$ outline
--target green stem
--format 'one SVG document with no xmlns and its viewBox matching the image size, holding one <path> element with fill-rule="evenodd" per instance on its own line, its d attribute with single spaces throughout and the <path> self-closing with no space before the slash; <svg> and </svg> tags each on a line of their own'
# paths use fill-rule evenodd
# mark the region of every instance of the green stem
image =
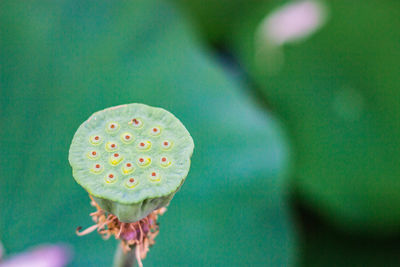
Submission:
<svg viewBox="0 0 400 267">
<path fill-rule="evenodd" d="M 135 249 L 134 247 L 129 251 L 126 253 L 124 253 L 120 244 L 119 244 L 115 253 L 113 267 L 133 267 L 137 266 L 135 254 Z"/>
</svg>

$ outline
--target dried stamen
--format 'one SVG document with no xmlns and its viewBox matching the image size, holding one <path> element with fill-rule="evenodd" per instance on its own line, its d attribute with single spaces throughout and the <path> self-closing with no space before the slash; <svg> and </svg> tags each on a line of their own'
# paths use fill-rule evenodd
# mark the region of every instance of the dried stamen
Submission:
<svg viewBox="0 0 400 267">
<path fill-rule="evenodd" d="M 150 247 L 155 244 L 155 238 L 159 232 L 159 226 L 157 222 L 158 216 L 163 214 L 167 210 L 164 207 L 154 211 L 144 218 L 136 222 L 130 223 L 126 223 L 120 222 L 116 216 L 111 214 L 107 214 L 94 200 L 90 195 L 92 207 L 93 205 L 98 210 L 90 214 L 93 220 L 96 224 L 82 231 L 80 231 L 82 227 L 77 228 L 76 233 L 79 237 L 91 233 L 97 229 L 97 232 L 103 236 L 103 238 L 107 239 L 112 235 L 114 235 L 116 239 L 120 239 L 123 252 L 126 253 L 135 247 L 135 253 L 139 266 L 143 266 L 141 260 L 145 258 Z"/>
</svg>

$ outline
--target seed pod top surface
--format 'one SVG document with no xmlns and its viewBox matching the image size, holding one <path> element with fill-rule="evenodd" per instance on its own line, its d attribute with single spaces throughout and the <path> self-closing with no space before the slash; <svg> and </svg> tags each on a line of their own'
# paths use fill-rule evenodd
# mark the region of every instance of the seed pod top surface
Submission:
<svg viewBox="0 0 400 267">
<path fill-rule="evenodd" d="M 92 195 L 99 198 L 122 204 L 131 204 L 138 203 L 144 200 L 169 196 L 178 190 L 188 173 L 190 166 L 190 160 L 194 147 L 193 141 L 189 133 L 180 121 L 173 115 L 164 109 L 152 107 L 142 104 L 130 104 L 109 108 L 95 113 L 81 125 L 75 134 L 69 152 L 69 161 L 73 169 L 73 175 L 76 181 Z"/>
</svg>

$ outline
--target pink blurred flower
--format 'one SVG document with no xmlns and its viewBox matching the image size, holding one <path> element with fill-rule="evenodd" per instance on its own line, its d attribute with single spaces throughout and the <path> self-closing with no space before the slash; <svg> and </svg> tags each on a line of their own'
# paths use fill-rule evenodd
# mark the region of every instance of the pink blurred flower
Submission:
<svg viewBox="0 0 400 267">
<path fill-rule="evenodd" d="M 37 247 L 31 250 L 14 255 L 8 258 L 3 261 L 0 260 L 0 267 L 62 267 L 66 265 L 71 257 L 70 251 L 67 247 L 63 246 L 55 245 L 47 245 L 43 246 Z"/>
<path fill-rule="evenodd" d="M 263 32 L 267 35 L 267 39 L 277 45 L 280 45 L 284 43 L 304 38 L 310 35 L 320 28 L 324 23 L 326 19 L 326 11 L 324 6 L 321 2 L 313 0 L 307 0 L 303 1 L 296 1 L 288 4 L 278 9 L 271 14 L 267 16 L 263 23 Z"/>
<path fill-rule="evenodd" d="M 281 70 L 284 64 L 284 54 L 283 45 L 289 43 L 293 43 L 305 40 L 310 37 L 326 24 L 328 16 L 328 8 L 322 0 L 303 0 L 299 1 L 291 1 L 267 14 L 260 24 L 255 32 L 255 55 L 254 57 L 255 63 L 259 69 L 263 70 L 270 75 L 274 75 Z"/>
</svg>

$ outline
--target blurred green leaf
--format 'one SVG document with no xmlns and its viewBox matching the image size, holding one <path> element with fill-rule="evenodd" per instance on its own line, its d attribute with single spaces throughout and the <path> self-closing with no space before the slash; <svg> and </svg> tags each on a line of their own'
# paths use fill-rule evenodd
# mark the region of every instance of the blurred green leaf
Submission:
<svg viewBox="0 0 400 267">
<path fill-rule="evenodd" d="M 244 85 L 224 72 L 198 43 L 180 14 L 163 1 L 97 1 L 92 3 L 79 1 L 37 1 L 33 2 L 5 1 L 0 2 L 1 42 L 0 48 L 1 76 L 1 120 L 0 143 L 1 147 L 0 186 L 1 201 L 0 238 L 9 251 L 19 251 L 36 243 L 65 241 L 73 244 L 76 251 L 73 266 L 110 266 L 116 241 L 105 242 L 96 233 L 83 237 L 74 236 L 75 227 L 92 225 L 89 214 L 93 209 L 85 192 L 74 182 L 67 159 L 70 142 L 77 127 L 95 111 L 118 104 L 140 102 L 169 109 L 181 120 L 192 134 L 196 146 L 189 175 L 185 184 L 170 205 L 169 210 L 161 219 L 161 232 L 144 263 L 148 266 L 168 266 L 187 265 L 198 266 L 251 265 L 286 266 L 293 260 L 294 244 L 293 230 L 288 217 L 284 189 L 288 152 L 287 144 L 281 129 L 276 120 L 256 105 L 244 92 Z"/>
<path fill-rule="evenodd" d="M 319 212 L 346 228 L 358 231 L 367 230 L 378 230 L 382 232 L 398 232 L 400 224 L 400 145 L 400 75 L 400 36 L 398 32 L 400 25 L 400 6 L 398 1 L 354 1 L 337 0 L 327 2 L 329 16 L 326 26 L 305 40 L 275 46 L 269 41 L 264 42 L 264 48 L 268 50 L 265 58 L 256 55 L 255 35 L 263 18 L 271 14 L 272 4 L 269 9 L 255 11 L 254 16 L 238 25 L 236 32 L 232 33 L 232 38 L 236 52 L 268 100 L 287 122 L 296 147 L 297 158 L 294 183 L 309 205 L 317 208 Z M 277 58 L 281 58 L 282 68 L 278 66 Z M 308 19 L 314 15 L 310 14 L 302 19 Z"/>
<path fill-rule="evenodd" d="M 302 220 L 301 226 L 304 235 L 299 244 L 302 254 L 302 258 L 300 262 L 300 266 L 312 267 L 317 266 L 334 267 L 338 266 L 343 267 L 368 267 L 383 266 L 394 267 L 399 265 L 400 257 L 398 252 L 400 249 L 400 240 L 398 236 L 390 237 L 373 237 L 352 233 L 346 233 L 332 226 L 329 222 L 322 220 L 308 211 L 302 210 Z"/>
<path fill-rule="evenodd" d="M 237 22 L 246 20 L 248 16 L 252 16 L 252 13 L 255 7 L 263 6 L 272 1 L 266 0 L 169 0 L 177 3 L 182 10 L 184 10 L 188 17 L 192 18 L 200 31 L 203 33 L 203 36 L 213 42 L 222 42 L 226 40 L 232 30 L 234 30 L 233 25 Z"/>
</svg>

